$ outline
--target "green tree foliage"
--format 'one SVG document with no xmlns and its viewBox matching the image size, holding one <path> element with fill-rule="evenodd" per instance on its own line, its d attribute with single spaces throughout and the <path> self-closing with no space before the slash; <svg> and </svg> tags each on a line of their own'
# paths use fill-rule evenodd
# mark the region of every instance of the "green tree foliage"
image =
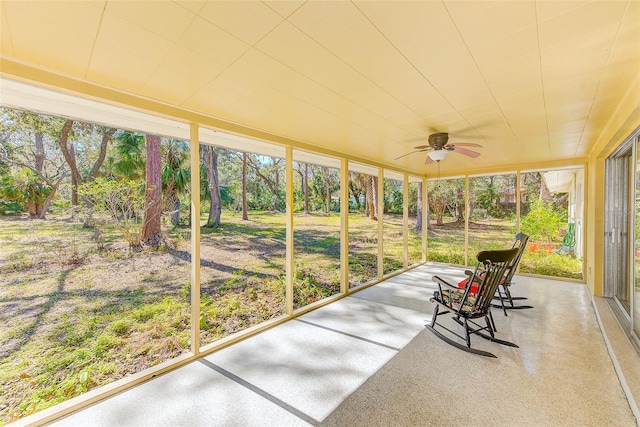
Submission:
<svg viewBox="0 0 640 427">
<path fill-rule="evenodd" d="M 443 179 L 428 182 L 428 199 L 429 213 L 435 217 L 436 225 L 444 225 L 443 219 L 447 213 L 451 216 L 456 217 L 459 210 L 463 211 L 464 197 L 460 198 L 460 187 L 464 188 L 464 179 Z"/>
<path fill-rule="evenodd" d="M 70 121 L 59 118 L 26 111 L 6 108 L 0 108 L 0 134 L 2 134 L 2 143 L 3 163 L 10 166 L 10 173 L 20 183 L 24 168 L 28 168 L 33 174 L 25 180 L 31 184 L 27 189 L 37 190 L 46 187 L 51 188 L 44 201 L 40 200 L 39 194 L 33 194 L 25 199 L 35 202 L 29 204 L 27 209 L 31 217 L 45 219 L 48 210 L 62 182 L 68 176 L 68 171 L 65 167 L 65 162 L 59 149 L 60 144 L 66 143 L 69 133 L 65 129 L 65 123 Z"/>
<path fill-rule="evenodd" d="M 515 174 L 509 174 L 507 175 L 491 175 L 471 178 L 469 183 L 470 189 L 470 203 L 472 211 L 472 216 L 479 217 L 487 216 L 494 218 L 503 218 L 512 211 L 512 205 L 500 201 L 506 194 L 515 198 Z"/>
<path fill-rule="evenodd" d="M 390 179 L 384 179 L 384 213 L 393 214 L 403 214 L 403 182 L 398 180 Z"/>
<path fill-rule="evenodd" d="M 164 138 L 162 142 L 161 149 L 163 158 L 161 175 L 164 199 L 164 209 L 170 213 L 170 218 L 172 226 L 177 226 L 180 221 L 180 211 L 181 205 L 180 196 L 185 193 L 188 188 L 190 181 L 189 145 L 186 141 Z"/>
<path fill-rule="evenodd" d="M 143 134 L 126 131 L 122 131 L 116 136 L 117 144 L 116 150 L 118 155 L 113 163 L 114 171 L 121 177 L 131 180 L 139 179 L 145 177 L 145 142 Z"/>
<path fill-rule="evenodd" d="M 539 198 L 530 205 L 530 210 L 526 215 L 522 217 L 521 226 L 521 231 L 531 236 L 532 241 L 542 241 L 550 243 L 559 239 L 559 234 L 560 228 L 566 224 L 567 218 L 567 210 L 555 208 L 553 204 L 545 202 L 542 198 Z"/>
<path fill-rule="evenodd" d="M 339 203 L 332 204 L 332 196 L 340 190 L 340 177 L 338 169 L 321 166 L 309 165 L 308 169 L 310 173 L 309 184 L 309 208 L 313 211 L 323 211 L 327 213 L 331 211 L 339 211 Z"/>
<path fill-rule="evenodd" d="M 365 194 L 366 190 L 363 184 L 364 184 L 363 174 L 354 172 L 349 172 L 349 180 L 348 187 L 349 185 L 350 203 L 350 210 L 354 210 L 359 212 L 363 210 L 364 206 L 365 198 Z"/>
<path fill-rule="evenodd" d="M 10 202 L 14 202 L 24 210 L 30 213 L 31 216 L 36 216 L 37 210 L 37 206 L 43 204 L 51 192 L 51 187 L 44 183 L 38 175 L 30 169 L 25 167 L 14 173 L 8 173 L 0 177 L 0 196 L 2 203 L 10 206 Z"/>
</svg>

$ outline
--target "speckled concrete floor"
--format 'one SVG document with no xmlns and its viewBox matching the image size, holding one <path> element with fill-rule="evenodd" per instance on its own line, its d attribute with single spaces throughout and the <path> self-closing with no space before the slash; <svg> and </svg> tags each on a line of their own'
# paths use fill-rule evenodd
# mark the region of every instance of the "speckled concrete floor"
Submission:
<svg viewBox="0 0 640 427">
<path fill-rule="evenodd" d="M 497 354 L 496 360 L 469 354 L 446 344 L 423 327 L 430 320 L 433 307 L 427 300 L 434 290 L 432 275 L 463 277 L 460 269 L 425 265 L 288 322 L 59 420 L 56 426 L 270 426 L 303 425 L 344 426 L 445 426 L 468 425 L 499 426 L 632 426 L 636 423 L 607 353 L 591 302 L 591 296 L 584 285 L 518 277 L 512 293 L 527 296 L 535 309 L 512 311 L 507 318 L 497 309 L 494 314 L 499 331 L 498 337 L 517 343 L 519 348 L 507 347 L 476 338 L 473 345 Z"/>
</svg>

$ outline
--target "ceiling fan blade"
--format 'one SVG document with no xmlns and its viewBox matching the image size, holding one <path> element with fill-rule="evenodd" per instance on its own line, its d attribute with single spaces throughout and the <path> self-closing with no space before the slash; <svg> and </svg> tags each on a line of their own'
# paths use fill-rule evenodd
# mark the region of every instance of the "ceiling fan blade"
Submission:
<svg viewBox="0 0 640 427">
<path fill-rule="evenodd" d="M 422 150 L 427 149 L 432 147 L 429 145 L 422 145 L 414 147 L 414 149 L 418 149 Z"/>
<path fill-rule="evenodd" d="M 413 151 L 402 155 L 394 159 L 395 160 L 397 160 L 404 157 L 409 155 L 412 154 L 420 152 L 426 151 L 426 149 L 420 149 L 422 150 Z"/>
<path fill-rule="evenodd" d="M 453 147 L 453 151 L 473 158 L 478 158 L 476 157 L 480 156 L 480 153 L 463 148 Z"/>
<path fill-rule="evenodd" d="M 427 156 L 425 162 L 426 165 L 434 163 L 434 161 L 431 157 Z"/>
<path fill-rule="evenodd" d="M 477 147 L 482 148 L 482 145 L 475 143 L 460 142 L 456 143 L 448 144 L 450 146 L 454 147 L 458 146 Z"/>
</svg>

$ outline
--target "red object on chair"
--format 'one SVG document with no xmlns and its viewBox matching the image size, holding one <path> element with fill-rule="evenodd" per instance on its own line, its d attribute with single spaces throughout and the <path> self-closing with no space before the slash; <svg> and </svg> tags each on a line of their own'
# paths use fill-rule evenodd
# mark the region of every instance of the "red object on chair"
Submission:
<svg viewBox="0 0 640 427">
<path fill-rule="evenodd" d="M 465 279 L 458 283 L 458 288 L 465 289 L 467 286 L 469 279 L 469 277 L 465 278 Z M 477 294 L 478 290 L 478 286 L 477 282 L 474 282 L 471 286 L 471 293 L 473 294 Z"/>
</svg>

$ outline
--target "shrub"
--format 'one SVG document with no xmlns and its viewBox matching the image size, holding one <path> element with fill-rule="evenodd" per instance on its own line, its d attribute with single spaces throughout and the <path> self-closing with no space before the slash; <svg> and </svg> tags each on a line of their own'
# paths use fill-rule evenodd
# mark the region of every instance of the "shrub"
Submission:
<svg viewBox="0 0 640 427">
<path fill-rule="evenodd" d="M 539 198 L 531 204 L 529 213 L 522 218 L 521 227 L 521 231 L 529 235 L 532 240 L 550 242 L 557 240 L 560 228 L 566 224 L 566 211 L 563 210 L 557 211 L 552 204 L 546 202 Z"/>
<path fill-rule="evenodd" d="M 98 212 L 107 213 L 107 222 L 113 222 L 116 226 L 125 240 L 129 243 L 129 247 L 135 250 L 140 250 L 143 229 L 144 207 L 145 200 L 144 191 L 144 183 L 140 181 L 122 180 L 112 180 L 97 178 L 96 180 L 81 185 L 78 192 L 83 198 L 83 211 L 86 217 L 85 222 L 98 227 L 98 223 L 94 219 L 94 214 Z"/>
</svg>

